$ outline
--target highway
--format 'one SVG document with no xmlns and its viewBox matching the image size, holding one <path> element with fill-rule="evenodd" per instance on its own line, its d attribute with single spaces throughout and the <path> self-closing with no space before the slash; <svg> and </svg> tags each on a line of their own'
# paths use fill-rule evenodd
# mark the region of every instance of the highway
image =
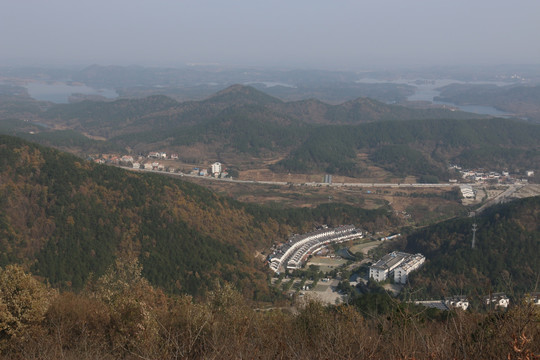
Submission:
<svg viewBox="0 0 540 360">
<path fill-rule="evenodd" d="M 498 204 L 505 202 L 510 199 L 515 192 L 521 189 L 525 185 L 521 185 L 511 184 L 505 191 L 491 199 L 487 200 L 482 206 L 475 211 L 470 213 L 470 217 L 474 216 L 481 213 L 487 208 L 492 206 Z"/>
<path fill-rule="evenodd" d="M 460 184 L 452 183 L 427 184 L 421 183 L 330 183 L 332 184 L 312 182 L 304 183 L 297 183 L 285 182 L 269 181 L 243 180 L 227 178 L 217 178 L 209 176 L 203 176 L 180 173 L 172 173 L 164 171 L 155 170 L 137 169 L 121 167 L 125 169 L 138 172 L 155 173 L 177 177 L 188 177 L 207 180 L 210 181 L 217 181 L 235 183 L 272 185 L 283 186 L 304 186 L 319 187 L 323 186 L 340 188 L 341 187 L 381 188 L 450 188 L 458 186 Z"/>
</svg>

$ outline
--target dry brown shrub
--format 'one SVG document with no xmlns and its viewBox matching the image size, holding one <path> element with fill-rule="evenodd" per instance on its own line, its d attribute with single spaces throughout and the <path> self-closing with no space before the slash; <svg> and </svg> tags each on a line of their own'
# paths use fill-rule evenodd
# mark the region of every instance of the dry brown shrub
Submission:
<svg viewBox="0 0 540 360">
<path fill-rule="evenodd" d="M 9 346 L 9 342 L 17 338 L 24 337 L 25 330 L 30 327 L 41 322 L 55 292 L 45 286 L 23 270 L 19 265 L 9 265 L 2 269 L 0 267 L 0 349 Z"/>
<path fill-rule="evenodd" d="M 45 325 L 49 331 L 49 335 L 53 340 L 60 354 L 64 353 L 71 350 L 77 350 L 83 352 L 94 352 L 103 353 L 108 350 L 108 334 L 111 318 L 110 309 L 103 303 L 95 299 L 82 296 L 71 293 L 63 293 L 50 305 L 45 318 Z"/>
</svg>

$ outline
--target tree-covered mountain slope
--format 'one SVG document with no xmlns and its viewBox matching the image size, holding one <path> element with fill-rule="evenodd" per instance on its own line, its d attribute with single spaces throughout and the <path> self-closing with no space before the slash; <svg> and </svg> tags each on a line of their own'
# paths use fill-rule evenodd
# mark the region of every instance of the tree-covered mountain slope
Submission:
<svg viewBox="0 0 540 360">
<path fill-rule="evenodd" d="M 50 124 L 59 124 L 109 138 L 120 134 L 148 131 L 148 126 L 157 129 L 169 131 L 185 124 L 194 124 L 214 117 L 224 110 L 233 107 L 256 106 L 264 109 L 273 116 L 289 118 L 295 122 L 335 124 L 354 124 L 384 120 L 438 119 L 443 118 L 478 118 L 482 116 L 442 109 L 413 109 L 395 105 L 388 105 L 378 101 L 366 98 L 361 98 L 338 105 L 331 105 L 324 103 L 310 101 L 284 102 L 252 87 L 239 85 L 234 85 L 202 101 L 192 101 L 180 103 L 163 95 L 137 99 L 122 99 L 110 102 L 102 102 L 84 101 L 79 103 L 54 105 L 40 116 Z M 257 114 L 253 114 L 252 118 L 257 118 Z"/>
<path fill-rule="evenodd" d="M 524 85 L 515 85 L 499 86 L 491 84 L 451 84 L 441 88 L 440 96 L 436 97 L 435 100 L 454 103 L 461 105 L 486 105 L 495 107 L 501 110 L 509 112 L 536 122 L 540 122 L 540 86 Z"/>
<path fill-rule="evenodd" d="M 532 197 L 497 206 L 475 218 L 450 220 L 423 229 L 408 236 L 406 240 L 406 250 L 413 253 L 420 252 L 426 256 L 426 264 L 411 277 L 411 284 L 420 296 L 428 294 L 434 296 L 452 295 L 459 294 L 480 295 L 503 290 L 509 295 L 519 295 L 529 292 L 537 291 L 540 284 L 540 197 Z M 472 248 L 472 225 L 476 222 L 478 229 L 476 233 L 475 248 Z"/>
<path fill-rule="evenodd" d="M 294 150 L 273 168 L 278 171 L 282 170 L 303 172 L 312 171 L 322 171 L 354 175 L 362 172 L 362 168 L 356 160 L 358 152 L 369 154 L 372 163 L 388 170 L 397 176 L 412 175 L 431 175 L 444 178 L 447 164 L 456 161 L 466 166 L 488 167 L 492 164 L 509 169 L 529 168 L 536 169 L 540 163 L 539 150 L 540 126 L 506 119 L 479 119 L 477 120 L 445 120 L 387 121 L 351 126 L 325 126 L 314 129 L 302 144 Z M 494 162 L 494 154 L 502 154 Z"/>
<path fill-rule="evenodd" d="M 0 136 L 0 266 L 17 261 L 29 266 L 35 274 L 44 277 L 53 285 L 80 288 L 92 273 L 99 275 L 121 254 L 137 256 L 144 268 L 144 275 L 153 283 L 173 292 L 199 293 L 212 286 L 215 277 L 233 282 L 248 295 L 262 298 L 269 295 L 266 279 L 267 270 L 255 255 L 257 250 L 268 249 L 273 242 L 283 242 L 291 233 L 311 230 L 315 224 L 327 223 L 333 225 L 352 223 L 371 228 L 376 222 L 380 227 L 393 221 L 385 209 L 370 211 L 328 203 L 317 208 L 273 210 L 255 205 L 245 205 L 217 195 L 202 187 L 161 175 L 138 174 L 85 161 L 68 154 L 33 144 L 14 137 Z"/>
<path fill-rule="evenodd" d="M 202 162 L 214 157 L 235 166 L 261 164 L 253 159 L 264 158 L 274 171 L 299 172 L 325 172 L 359 177 L 370 166 L 382 168 L 395 177 L 413 176 L 447 179 L 447 164 L 454 161 L 466 167 L 505 168 L 511 170 L 524 168 L 538 170 L 540 127 L 526 122 L 506 119 L 465 119 L 476 115 L 435 109 L 422 110 L 384 104 L 375 100 L 363 98 L 337 105 L 331 105 L 315 100 L 283 102 L 249 86 L 234 85 L 205 100 L 180 103 L 165 96 L 153 96 L 141 99 L 125 99 L 109 102 L 84 101 L 79 103 L 56 105 L 26 121 L 14 118 L 0 120 L 0 131 L 82 154 L 93 154 L 130 151 L 136 153 L 160 150 L 179 153 L 183 161 L 192 162 L 191 149 L 198 154 Z"/>
</svg>

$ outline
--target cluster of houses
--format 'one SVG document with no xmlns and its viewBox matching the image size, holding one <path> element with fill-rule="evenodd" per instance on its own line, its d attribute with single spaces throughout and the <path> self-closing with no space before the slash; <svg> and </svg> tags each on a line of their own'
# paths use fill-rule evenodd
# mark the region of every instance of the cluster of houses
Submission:
<svg viewBox="0 0 540 360">
<path fill-rule="evenodd" d="M 150 152 L 147 157 L 149 158 L 158 159 L 166 159 L 177 160 L 179 159 L 179 155 L 177 153 L 173 153 L 169 155 L 166 154 L 168 153 L 162 152 Z"/>
<path fill-rule="evenodd" d="M 164 152 L 149 152 L 147 156 L 141 155 L 134 157 L 130 155 L 126 155 L 120 156 L 116 155 L 104 156 L 94 160 L 95 163 L 106 164 L 105 163 L 130 167 L 134 169 L 161 171 L 165 171 L 173 173 L 180 172 L 179 170 L 170 164 L 161 163 L 159 160 L 179 160 L 179 155 L 175 153 L 168 154 Z M 219 177 L 224 178 L 228 176 L 228 172 L 223 169 L 222 164 L 218 162 L 214 162 L 209 168 L 202 168 L 196 167 L 190 170 L 189 174 L 194 175 Z"/>
<path fill-rule="evenodd" d="M 468 309 L 470 305 L 470 302 L 467 296 L 461 295 L 455 295 L 457 296 L 448 297 L 443 300 L 430 300 L 414 301 L 415 304 L 431 308 L 436 308 L 440 310 L 448 310 L 459 309 L 464 311 Z M 510 300 L 506 294 L 501 292 L 497 292 L 482 297 L 482 303 L 486 308 L 497 309 L 506 309 L 510 304 Z M 524 302 L 537 306 L 540 306 L 540 292 L 533 292 L 535 293 L 526 294 L 523 299 Z"/>
<path fill-rule="evenodd" d="M 524 178 L 534 177 L 534 170 L 528 170 L 524 172 L 523 177 L 516 174 L 511 174 L 507 171 L 503 171 L 499 172 L 495 171 L 486 171 L 482 169 L 464 169 L 458 165 L 451 165 L 450 168 L 459 172 L 462 179 L 467 181 L 471 181 L 477 183 L 493 182 L 502 183 L 515 183 L 519 181 L 524 182 L 528 182 Z M 457 182 L 457 180 L 451 180 L 451 182 Z"/>
<path fill-rule="evenodd" d="M 380 282 L 392 277 L 393 275 L 394 282 L 398 284 L 406 284 L 409 274 L 413 271 L 421 267 L 425 261 L 425 257 L 421 254 L 411 254 L 395 251 L 384 256 L 369 268 L 369 277 L 373 280 Z M 435 308 L 442 310 L 460 309 L 465 311 L 469 308 L 470 302 L 467 296 L 461 295 L 454 296 L 445 298 L 444 300 L 422 300 L 414 301 L 415 304 L 422 305 L 426 307 Z M 499 292 L 482 297 L 482 302 L 488 308 L 496 308 L 505 309 L 510 305 L 510 300 L 506 294 Z M 524 297 L 524 302 L 540 306 L 540 292 L 533 292 Z"/>
<path fill-rule="evenodd" d="M 223 170 L 222 169 L 222 164 L 218 162 L 214 162 L 216 163 L 211 164 L 209 168 L 200 168 L 196 167 L 191 170 L 189 174 L 191 175 L 206 176 L 210 176 L 223 178 L 228 176 L 228 172 Z"/>
<path fill-rule="evenodd" d="M 344 225 L 334 228 L 329 228 L 326 226 L 316 231 L 300 235 L 294 235 L 285 243 L 278 246 L 268 258 L 268 262 L 271 270 L 278 273 L 285 269 L 293 270 L 301 268 L 305 263 L 310 255 L 317 252 L 331 243 L 339 243 L 363 237 L 362 231 L 356 229 L 354 225 Z"/>
</svg>

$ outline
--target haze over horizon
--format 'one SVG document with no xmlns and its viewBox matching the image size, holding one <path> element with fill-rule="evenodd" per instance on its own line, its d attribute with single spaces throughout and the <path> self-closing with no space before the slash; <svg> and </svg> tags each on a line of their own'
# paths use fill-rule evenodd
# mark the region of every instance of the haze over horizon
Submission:
<svg viewBox="0 0 540 360">
<path fill-rule="evenodd" d="M 488 65 L 505 64 L 540 64 L 540 49 L 537 45 L 537 37 L 540 32 L 540 2 L 524 0 L 435 1 L 421 0 L 354 1 L 346 0 L 338 3 L 318 0 L 278 1 L 266 2 L 241 0 L 226 2 L 216 0 L 171 2 L 167 1 L 133 3 L 127 0 L 82 2 L 63 0 L 40 1 L 32 0 L 22 2 L 8 0 L 0 16 L 0 65 L 87 65 L 94 64 L 111 65 L 178 66 L 190 63 L 232 66 L 264 66 L 359 70 L 376 66 Z"/>
</svg>

